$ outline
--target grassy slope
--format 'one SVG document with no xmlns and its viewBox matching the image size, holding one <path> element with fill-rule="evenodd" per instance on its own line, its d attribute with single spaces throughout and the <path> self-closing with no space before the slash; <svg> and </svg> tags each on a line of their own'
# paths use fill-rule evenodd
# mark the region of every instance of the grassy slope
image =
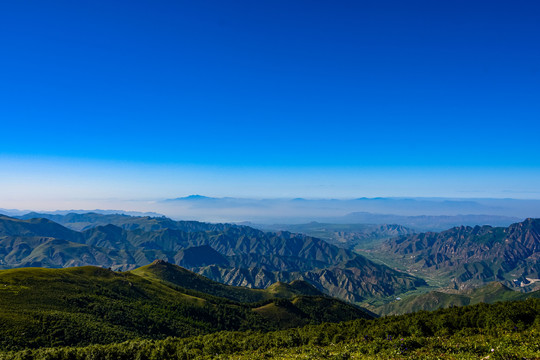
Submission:
<svg viewBox="0 0 540 360">
<path fill-rule="evenodd" d="M 272 330 L 288 326 L 271 317 L 262 316 L 252 309 L 263 305 L 229 300 L 234 299 L 262 300 L 276 297 L 270 292 L 230 287 L 215 283 L 179 267 L 167 264 L 189 282 L 180 282 L 175 285 L 161 278 L 149 267 L 130 272 L 117 272 L 90 266 L 60 269 L 26 268 L 0 271 L 0 349 L 10 349 L 31 348 L 48 346 L 79 345 L 118 342 L 137 338 L 157 339 L 172 336 L 182 337 L 224 330 Z M 330 299 L 340 306 L 335 311 L 336 320 L 344 320 L 368 316 L 359 309 L 336 300 Z M 294 325 L 320 322 L 317 316 L 299 310 L 287 299 L 282 304 L 276 303 L 281 311 L 300 313 L 301 321 Z M 207 287 L 191 290 L 189 286 L 202 283 Z M 232 294 L 228 299 L 215 295 L 226 293 L 229 289 Z M 309 311 L 322 312 L 321 308 L 315 307 Z M 246 293 L 255 294 L 250 298 Z M 216 288 L 220 291 L 211 291 Z"/>
<path fill-rule="evenodd" d="M 361 318 L 372 318 L 371 313 L 338 300 L 325 296 L 318 290 L 307 282 L 298 280 L 288 283 L 278 282 L 265 289 L 253 289 L 226 285 L 216 282 L 177 266 L 161 261 L 156 261 L 131 272 L 143 277 L 160 281 L 198 296 L 212 295 L 240 302 L 266 302 L 262 305 L 253 307 L 253 311 L 264 318 L 268 323 L 275 323 L 280 327 L 302 326 L 309 323 L 332 322 L 338 322 L 344 319 Z M 271 298 L 275 301 L 268 302 Z"/>
<path fill-rule="evenodd" d="M 156 338 L 163 333 L 170 335 L 179 334 L 181 328 L 188 334 L 206 333 L 213 330 L 213 326 L 207 321 L 186 317 L 189 312 L 206 306 L 206 300 L 180 293 L 159 283 L 150 281 L 129 273 L 117 273 L 104 269 L 88 266 L 79 268 L 57 269 L 29 268 L 0 271 L 0 330 L 2 334 L 0 341 L 2 347 L 42 346 L 119 341 L 140 337 Z M 178 312 L 172 313 L 170 320 L 160 319 L 160 313 L 178 306 Z"/>
<path fill-rule="evenodd" d="M 225 285 L 211 280 L 207 278 L 194 273 L 181 267 L 160 261 L 156 261 L 151 264 L 132 270 L 131 273 L 141 277 L 174 286 L 183 290 L 189 289 L 194 291 L 241 302 L 256 302 L 273 298 L 271 294 L 264 290 L 258 289 L 252 289 Z"/>
<path fill-rule="evenodd" d="M 197 292 L 224 298 L 239 302 L 255 302 L 267 300 L 275 298 L 292 298 L 299 295 L 305 295 L 322 296 L 323 294 L 313 286 L 304 281 L 294 281 L 290 283 L 277 282 L 266 289 L 254 289 L 236 286 L 231 286 L 216 282 L 178 266 L 158 260 L 150 264 L 131 271 L 129 272 L 147 279 L 160 281 L 171 286 L 179 287 L 183 290 L 191 290 Z"/>
</svg>

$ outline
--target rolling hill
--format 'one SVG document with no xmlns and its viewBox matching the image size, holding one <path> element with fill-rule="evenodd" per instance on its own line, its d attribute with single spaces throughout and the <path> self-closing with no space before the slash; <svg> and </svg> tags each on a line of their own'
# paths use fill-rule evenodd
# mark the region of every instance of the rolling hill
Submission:
<svg viewBox="0 0 540 360">
<path fill-rule="evenodd" d="M 323 295 L 307 283 L 277 284 L 266 290 L 257 290 L 233 287 L 214 282 L 180 267 L 161 261 L 157 261 L 149 265 L 127 272 L 117 272 L 97 267 L 89 266 L 60 269 L 29 268 L 5 270 L 0 270 L 0 346 L 3 350 L 57 346 L 120 342 L 130 339 L 161 339 L 170 336 L 182 337 L 224 330 L 270 330 L 319 323 L 323 321 L 339 321 L 372 317 L 369 313 L 357 307 Z M 286 322 L 278 319 L 287 318 Z"/>
</svg>

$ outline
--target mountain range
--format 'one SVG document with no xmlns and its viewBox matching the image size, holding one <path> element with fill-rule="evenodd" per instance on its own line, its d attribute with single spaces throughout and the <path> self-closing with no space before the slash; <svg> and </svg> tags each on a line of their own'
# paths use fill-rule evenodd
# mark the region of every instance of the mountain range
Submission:
<svg viewBox="0 0 540 360">
<path fill-rule="evenodd" d="M 387 297 L 427 285 L 424 280 L 373 262 L 351 251 L 337 247 L 317 238 L 286 232 L 265 232 L 248 227 L 228 224 L 210 224 L 191 221 L 174 221 L 168 218 L 132 217 L 123 215 L 69 214 L 64 216 L 29 214 L 19 219 L 0 216 L 0 268 L 31 267 L 61 267 L 91 265 L 109 267 L 115 270 L 129 270 L 149 263 L 156 259 L 161 259 L 183 266 L 214 280 L 231 285 L 264 288 L 276 282 L 307 281 L 326 293 L 353 302 L 359 302 L 372 297 Z M 65 226 L 45 218 L 46 216 L 62 222 Z"/>
<path fill-rule="evenodd" d="M 0 347 L 4 350 L 26 350 L 7 354 L 16 358 L 55 348 L 59 358 L 86 345 L 84 355 L 93 354 L 98 344 L 124 343 L 122 349 L 143 348 L 167 338 L 209 339 L 198 335 L 217 333 L 206 346 L 217 347 L 227 330 L 242 331 L 235 339 L 259 333 L 262 340 L 269 331 L 323 323 L 360 319 L 342 323 L 367 343 L 375 336 L 400 350 L 405 344 L 393 344 L 387 334 L 424 336 L 461 330 L 465 321 L 483 329 L 498 326 L 512 333 L 522 328 L 523 321 L 534 324 L 529 308 L 538 302 L 533 299 L 496 306 L 510 321 L 501 322 L 495 310 L 486 321 L 478 325 L 488 306 L 473 308 L 467 305 L 540 297 L 539 291 L 520 292 L 511 290 L 507 285 L 522 290 L 533 290 L 536 277 L 540 220 L 532 219 L 506 227 L 458 227 L 438 233 L 416 233 L 396 225 L 349 225 L 344 230 L 358 232 L 359 238 L 343 237 L 343 243 L 360 250 L 366 243 L 360 234 L 373 237 L 369 255 L 409 273 L 405 273 L 373 261 L 348 249 L 330 244 L 316 237 L 284 231 L 268 232 L 232 224 L 211 224 L 192 221 L 176 221 L 163 217 L 137 217 L 114 214 L 33 214 L 15 218 L 0 216 L 0 267 L 8 269 L 0 271 Z M 293 230 L 336 236 L 343 224 L 304 224 Z M 335 334 L 338 325 L 326 324 L 310 336 L 309 345 L 318 344 L 323 333 L 331 334 L 332 343 L 342 341 Z M 385 317 L 376 322 L 367 320 L 380 315 L 408 313 L 415 312 L 411 317 Z M 285 335 L 288 341 L 301 331 L 308 333 L 316 327 L 309 326 Z M 368 310 L 334 298 L 330 294 L 368 306 Z M 437 313 L 416 312 L 456 306 L 461 308 Z M 503 281 L 490 283 L 488 267 Z M 427 287 L 423 278 L 446 288 Z M 459 278 L 462 268 L 468 269 L 472 276 Z M 378 341 L 368 346 L 374 353 Z M 396 231 L 404 234 L 391 237 Z M 224 283 L 248 286 L 231 286 Z"/>
<path fill-rule="evenodd" d="M 537 289 L 540 284 L 539 267 L 540 220 L 530 219 L 504 227 L 478 226 L 460 226 L 441 232 L 416 233 L 412 230 L 399 225 L 337 224 L 311 223 L 299 225 L 282 225 L 293 232 L 276 230 L 264 231 L 241 225 L 204 223 L 195 221 L 175 221 L 165 217 L 139 217 L 120 214 L 46 214 L 30 213 L 17 218 L 0 216 L 0 269 L 35 266 L 56 268 L 91 265 L 126 271 L 148 264 L 158 258 L 181 266 L 224 284 L 254 288 L 267 288 L 276 282 L 289 283 L 296 280 L 306 281 L 324 293 L 352 302 L 379 306 L 402 295 L 424 293 L 436 288 L 469 289 L 497 281 L 508 287 L 525 292 Z"/>
<path fill-rule="evenodd" d="M 389 259 L 399 267 L 425 278 L 437 279 L 441 285 L 463 288 L 482 284 L 493 281 L 499 281 L 511 287 L 521 288 L 527 290 L 534 288 L 540 281 L 540 219 L 530 219 L 504 227 L 478 226 L 473 227 L 465 226 L 457 227 L 438 233 L 431 232 L 400 236 L 389 240 L 381 244 L 376 251 L 371 251 L 374 257 Z"/>
<path fill-rule="evenodd" d="M 497 199 L 481 198 L 392 198 L 388 197 L 341 199 L 311 199 L 301 198 L 263 199 L 226 197 L 220 198 L 197 195 L 183 197 L 158 201 L 153 204 L 152 210 L 174 218 L 219 222 L 240 222 L 247 221 L 257 224 L 300 224 L 315 221 L 323 223 L 346 224 L 357 223 L 380 224 L 397 224 L 413 228 L 418 231 L 442 231 L 454 226 L 467 225 L 477 225 L 506 226 L 529 217 L 540 217 L 540 200 Z"/>
<path fill-rule="evenodd" d="M 265 225 L 253 225 L 254 227 L 269 231 L 289 231 L 295 233 L 301 233 L 310 236 L 320 238 L 336 246 L 352 250 L 358 248 L 363 249 L 387 239 L 403 235 L 407 235 L 417 233 L 412 229 L 401 225 L 393 224 L 377 224 L 367 223 L 337 224 L 327 223 L 312 222 L 304 224 L 287 224 Z"/>
<path fill-rule="evenodd" d="M 503 301 L 508 301 L 523 300 L 529 298 L 540 298 L 540 290 L 532 292 L 526 293 L 515 291 L 498 282 L 494 282 L 477 288 L 453 291 L 447 289 L 433 291 L 423 294 L 414 295 L 396 299 L 376 309 L 377 313 L 381 315 L 392 315 L 417 312 L 422 310 L 429 311 L 450 307 L 472 305 L 480 303 L 493 303 Z"/>
</svg>

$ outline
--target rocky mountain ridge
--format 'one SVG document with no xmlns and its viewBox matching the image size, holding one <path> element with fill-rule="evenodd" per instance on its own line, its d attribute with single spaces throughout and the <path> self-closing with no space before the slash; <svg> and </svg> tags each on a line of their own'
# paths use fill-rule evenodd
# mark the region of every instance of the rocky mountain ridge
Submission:
<svg viewBox="0 0 540 360">
<path fill-rule="evenodd" d="M 366 298 L 386 296 L 426 285 L 423 280 L 372 262 L 353 252 L 334 246 L 316 238 L 287 232 L 270 233 L 243 226 L 189 222 L 177 222 L 164 218 L 148 218 L 112 217 L 120 226 L 110 224 L 91 227 L 83 231 L 74 231 L 45 218 L 23 220 L 0 216 L 0 268 L 26 267 L 31 266 L 58 267 L 89 265 L 97 265 L 122 270 L 127 270 L 150 263 L 157 258 L 185 266 L 213 279 L 227 284 L 254 287 L 266 287 L 277 281 L 306 280 L 328 294 L 333 294 L 347 300 L 358 302 Z M 79 224 L 91 222 L 78 214 L 76 219 Z M 107 215 L 97 217 L 103 222 Z M 146 231 L 149 226 L 157 230 Z M 95 214 L 90 214 L 89 218 L 96 218 Z"/>
<path fill-rule="evenodd" d="M 463 287 L 480 284 L 492 281 L 501 281 L 512 287 L 526 287 L 532 280 L 540 278 L 540 219 L 529 219 L 513 224 L 506 228 L 486 226 L 464 227 L 457 227 L 438 233 L 429 232 L 398 237 L 387 241 L 380 247 L 380 252 L 387 257 L 393 257 L 411 271 L 420 274 L 437 274 L 442 278 L 447 277 L 450 283 L 457 287 Z"/>
</svg>

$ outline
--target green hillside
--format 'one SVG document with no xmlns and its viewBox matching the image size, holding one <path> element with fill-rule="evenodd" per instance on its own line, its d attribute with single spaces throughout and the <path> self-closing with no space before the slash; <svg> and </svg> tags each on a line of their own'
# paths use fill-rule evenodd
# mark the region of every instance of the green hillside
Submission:
<svg viewBox="0 0 540 360">
<path fill-rule="evenodd" d="M 360 319 L 336 324 L 324 324 L 263 333 L 255 331 L 237 332 L 228 331 L 187 338 L 170 338 L 163 340 L 139 340 L 107 345 L 94 345 L 80 348 L 62 347 L 11 352 L 0 352 L 0 360 L 44 359 L 57 360 L 113 359 L 118 360 L 145 359 L 150 360 L 173 359 L 178 360 L 201 359 L 230 359 L 238 360 L 269 359 L 333 359 L 337 360 L 350 359 L 372 360 L 391 359 L 470 360 L 474 359 L 507 360 L 540 359 L 540 299 L 529 299 L 525 301 L 505 302 L 443 309 L 433 312 L 420 311 L 416 313 L 398 316 L 392 316 L 371 320 Z"/>
<path fill-rule="evenodd" d="M 529 298 L 540 298 L 540 291 L 525 293 L 514 291 L 498 282 L 494 282 L 482 287 L 469 290 L 465 290 L 457 292 L 451 292 L 433 291 L 425 294 L 409 296 L 399 300 L 397 299 L 375 310 L 378 314 L 386 315 L 410 313 L 422 310 L 428 310 L 428 311 L 456 306 L 471 305 L 481 303 L 492 303 L 501 301 L 522 300 Z"/>
<path fill-rule="evenodd" d="M 150 264 L 131 271 L 129 272 L 144 278 L 161 281 L 167 284 L 182 288 L 183 291 L 193 290 L 198 292 L 228 299 L 239 302 L 255 302 L 267 300 L 275 298 L 292 298 L 299 295 L 312 295 L 323 296 L 323 294 L 310 284 L 304 281 L 294 281 L 289 284 L 277 282 L 266 289 L 252 289 L 243 287 L 231 286 L 216 282 L 178 266 L 166 262 L 162 260 L 158 260 Z"/>
<path fill-rule="evenodd" d="M 118 272 L 91 266 L 61 269 L 25 268 L 0 271 L 0 349 L 14 349 L 121 342 L 131 339 L 161 339 L 170 336 L 183 337 L 209 333 L 224 330 L 257 330 L 266 331 L 292 326 L 260 314 L 253 309 L 273 303 L 286 313 L 293 313 L 297 320 L 294 326 L 327 321 L 318 314 L 328 310 L 335 321 L 372 317 L 359 308 L 334 299 L 321 297 L 320 306 L 295 306 L 294 301 L 306 302 L 299 291 L 288 299 L 272 300 L 284 293 L 275 295 L 270 291 L 235 288 L 214 282 L 174 265 L 158 262 L 149 266 L 129 272 Z"/>
</svg>

